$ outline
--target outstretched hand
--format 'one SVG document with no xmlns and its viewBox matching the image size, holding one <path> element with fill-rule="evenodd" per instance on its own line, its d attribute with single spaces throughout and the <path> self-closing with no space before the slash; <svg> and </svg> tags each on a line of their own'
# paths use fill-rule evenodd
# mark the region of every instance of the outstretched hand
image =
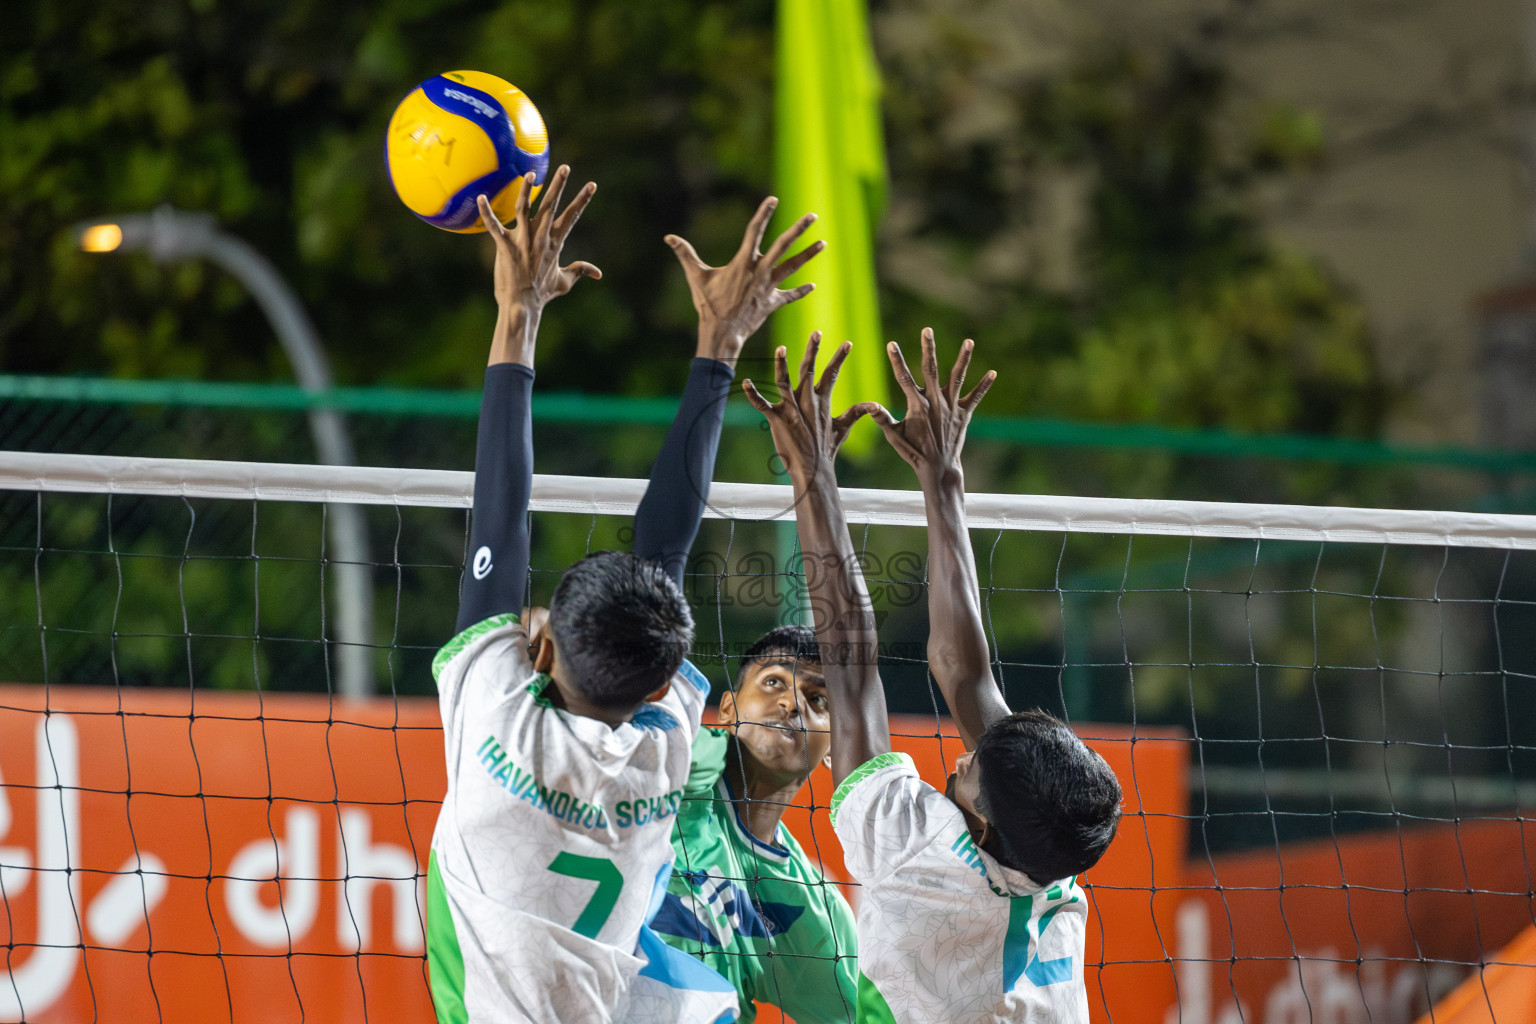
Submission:
<svg viewBox="0 0 1536 1024">
<path fill-rule="evenodd" d="M 597 188 L 589 181 L 563 211 L 556 212 L 571 170 L 564 164 L 555 171 L 541 197 L 537 212 L 530 212 L 530 197 L 535 175 L 531 172 L 519 180 L 514 219 L 510 225 L 501 224 L 485 195 L 477 197 L 481 219 L 495 247 L 494 290 L 498 305 L 498 318 L 491 349 L 489 364 L 513 362 L 532 367 L 537 328 L 545 303 L 568 292 L 582 276 L 600 280 L 602 273 L 595 265 L 581 260 L 562 267 L 559 260 L 564 242 Z"/>
<path fill-rule="evenodd" d="M 541 306 L 549 300 L 567 293 L 582 276 L 600 280 L 602 272 L 590 262 L 578 261 L 562 267 L 558 264 L 564 242 L 596 190 L 595 183 L 588 182 L 562 211 L 556 212 L 571 170 L 564 164 L 554 172 L 540 200 L 537 211 L 530 213 L 530 197 L 535 175 L 531 172 L 519 180 L 514 219 L 510 225 L 501 225 L 485 195 L 478 197 L 481 219 L 496 248 L 494 277 L 496 298 L 500 307 L 518 304 Z"/>
<path fill-rule="evenodd" d="M 876 402 L 857 403 L 838 416 L 832 417 L 829 410 L 830 396 L 841 366 L 851 350 L 851 343 L 845 341 L 829 360 L 818 382 L 812 382 L 821 333 L 813 332 L 800 367 L 798 384 L 790 385 L 786 349 L 781 346 L 775 352 L 776 381 L 783 400 L 776 404 L 767 401 L 749 379 L 742 383 L 748 400 L 767 418 L 777 452 L 798 488 L 823 471 L 829 471 L 852 426 L 859 418 L 880 408 Z"/>
<path fill-rule="evenodd" d="M 908 369 L 899 346 L 894 342 L 888 343 L 887 350 L 897 382 L 907 399 L 906 415 L 899 423 L 883 406 L 871 411 L 871 417 L 881 428 L 890 444 L 915 469 L 924 486 L 949 478 L 962 480 L 961 453 L 971 415 L 996 379 L 996 371 L 989 371 L 970 393 L 962 395 L 961 391 L 975 344 L 969 338 L 963 342 L 947 385 L 941 385 L 932 329 L 924 329 L 921 336 L 922 355 L 921 366 L 925 386 L 919 386 Z"/>
<path fill-rule="evenodd" d="M 702 262 L 689 242 L 675 234 L 664 237 L 682 265 L 699 319 L 699 356 L 725 362 L 733 366 L 746 341 L 774 311 L 809 294 L 815 286 L 809 283 L 788 290 L 777 287 L 825 248 L 825 242 L 818 241 L 790 257 L 783 258 L 788 249 L 815 221 L 815 214 L 806 214 L 774 241 L 766 253 L 759 251 L 768 223 L 778 202 L 771 196 L 763 201 L 747 226 L 739 249 L 726 266 L 712 267 Z"/>
</svg>

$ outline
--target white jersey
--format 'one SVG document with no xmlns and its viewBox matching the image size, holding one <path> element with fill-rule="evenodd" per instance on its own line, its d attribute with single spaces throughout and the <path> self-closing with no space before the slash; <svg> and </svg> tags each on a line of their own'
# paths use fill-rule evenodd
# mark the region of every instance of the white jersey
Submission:
<svg viewBox="0 0 1536 1024">
<path fill-rule="evenodd" d="M 887 752 L 872 759 L 843 780 L 832 799 L 831 815 L 849 873 L 862 885 L 859 912 L 859 1024 L 886 1024 L 1029 1022 L 1033 1024 L 1088 1024 L 1088 1011 L 1082 968 L 1087 915 L 1086 899 L 1073 878 L 1039 887 L 1023 873 L 1005 868 L 973 843 L 959 806 L 920 779 L 910 756 Z"/>
<path fill-rule="evenodd" d="M 543 696 L 549 678 L 535 672 L 528 657 L 526 633 L 511 614 L 491 618 L 457 635 L 434 659 L 446 745 L 448 787 L 434 834 L 429 875 L 428 946 L 431 986 L 440 1022 L 734 1020 L 735 992 L 719 975 L 664 945 L 644 928 L 665 894 L 672 867 L 671 829 L 689 772 L 691 746 L 710 687 L 699 671 L 685 661 L 662 700 L 644 705 L 629 722 L 616 727 L 557 709 Z"/>
</svg>

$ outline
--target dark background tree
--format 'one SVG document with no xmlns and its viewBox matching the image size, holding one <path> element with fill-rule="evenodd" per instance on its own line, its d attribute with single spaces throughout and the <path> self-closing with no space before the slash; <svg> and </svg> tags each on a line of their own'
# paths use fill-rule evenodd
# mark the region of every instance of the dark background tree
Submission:
<svg viewBox="0 0 1536 1024">
<path fill-rule="evenodd" d="M 665 353 L 685 348 L 692 310 L 660 236 L 685 233 L 705 252 L 727 250 L 756 198 L 770 190 L 773 12 L 770 1 L 476 5 L 398 0 L 360 7 L 306 3 L 283 6 L 149 1 L 128 6 L 30 0 L 14 7 L 0 52 L 0 182 L 4 195 L 0 368 L 13 372 L 286 380 L 288 373 L 269 331 L 235 283 L 194 264 L 161 269 L 142 258 L 100 260 L 76 254 L 66 228 L 80 219 L 164 203 L 210 211 L 273 258 L 310 306 L 344 383 L 473 387 L 490 319 L 484 242 L 427 229 L 391 195 L 381 158 L 383 127 L 396 101 L 426 76 L 461 65 L 500 72 L 532 94 L 550 124 L 554 157 L 600 183 L 599 197 L 571 247 L 606 270 L 603 286 L 578 290 L 547 325 L 540 380 L 553 389 L 655 395 L 676 387 Z M 948 53 L 914 52 L 903 43 L 899 6 L 875 8 L 886 81 L 894 212 L 882 243 L 887 334 L 904 338 L 925 322 L 978 338 L 1006 381 L 991 411 L 1370 435 L 1386 398 L 1374 374 L 1361 310 L 1323 270 L 1268 240 L 1252 206 L 1255 186 L 1322 159 L 1322 129 L 1305 112 L 1236 103 L 1219 46 L 1096 43 L 1059 72 L 1020 77 L 991 127 L 954 146 L 948 122 L 967 116 L 964 78 L 986 68 L 985 44 L 958 26 Z M 1068 235 L 1072 264 L 1052 279 L 1024 251 L 1052 232 L 1039 221 L 1041 182 L 1066 175 L 1083 183 L 1086 215 Z M 902 271 L 918 244 L 945 257 L 930 273 Z M 969 283 L 947 295 L 945 277 Z"/>
</svg>

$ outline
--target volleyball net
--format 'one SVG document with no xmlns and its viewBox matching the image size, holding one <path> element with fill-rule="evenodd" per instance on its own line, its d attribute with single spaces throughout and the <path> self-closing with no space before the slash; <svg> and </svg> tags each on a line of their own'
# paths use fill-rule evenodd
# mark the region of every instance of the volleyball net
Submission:
<svg viewBox="0 0 1536 1024">
<path fill-rule="evenodd" d="M 967 501 L 996 673 L 1011 705 L 1059 712 L 1112 764 L 1126 790 L 1125 818 L 1111 853 L 1083 879 L 1092 904 L 1086 971 L 1095 1021 L 1166 1024 L 1532 1020 L 1532 837 L 1526 811 L 1536 798 L 1536 517 L 1393 510 L 973 494 Z M 429 661 L 453 630 L 473 482 L 469 473 L 3 453 L 0 457 L 0 922 L 8 977 L 0 981 L 0 1020 L 430 1020 L 423 949 L 424 869 L 445 771 Z M 805 612 L 788 487 L 717 483 L 686 579 L 699 630 L 693 659 L 724 692 L 753 640 Z M 926 671 L 926 532 L 917 492 L 846 489 L 843 498 L 874 602 L 896 742 L 937 785 L 961 748 Z M 532 602 L 545 603 L 564 566 L 591 549 L 630 547 L 629 523 L 645 481 L 539 475 L 534 484 Z M 831 779 L 814 774 L 785 823 L 854 903 L 826 815 Z"/>
</svg>

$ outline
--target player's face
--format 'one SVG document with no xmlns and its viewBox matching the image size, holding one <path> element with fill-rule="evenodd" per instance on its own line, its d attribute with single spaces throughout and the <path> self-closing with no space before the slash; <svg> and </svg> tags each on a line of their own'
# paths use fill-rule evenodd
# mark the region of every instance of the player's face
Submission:
<svg viewBox="0 0 1536 1024">
<path fill-rule="evenodd" d="M 950 799 L 965 811 L 979 820 L 985 821 L 985 817 L 976 809 L 980 796 L 980 768 L 975 764 L 973 751 L 969 751 L 956 758 L 954 773 L 949 777 L 946 792 Z"/>
<path fill-rule="evenodd" d="M 747 667 L 733 693 L 728 692 L 721 697 L 719 719 L 721 725 L 734 725 L 737 740 L 761 766 L 778 773 L 806 776 L 827 756 L 830 745 L 830 712 L 828 695 L 820 664 L 787 658 L 755 662 Z"/>
</svg>

